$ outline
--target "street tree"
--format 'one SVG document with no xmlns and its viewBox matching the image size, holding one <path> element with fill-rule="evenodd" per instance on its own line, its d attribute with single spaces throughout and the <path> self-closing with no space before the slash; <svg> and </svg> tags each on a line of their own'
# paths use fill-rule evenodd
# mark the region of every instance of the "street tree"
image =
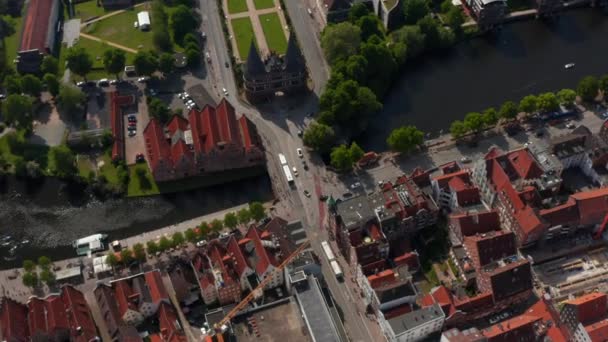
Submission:
<svg viewBox="0 0 608 342">
<path fill-rule="evenodd" d="M 329 151 L 335 140 L 335 133 L 333 129 L 329 126 L 319 122 L 313 121 L 309 126 L 304 133 L 303 137 L 303 141 L 305 145 L 312 148 L 312 149 L 321 153 L 325 153 Z"/>
<path fill-rule="evenodd" d="M 155 118 L 162 123 L 167 123 L 170 117 L 170 111 L 166 103 L 158 98 L 154 97 L 150 99 L 148 105 L 148 110 L 151 117 Z"/>
<path fill-rule="evenodd" d="M 550 92 L 546 92 L 546 93 L 541 94 L 538 96 L 537 105 L 539 111 L 544 112 L 548 112 L 555 111 L 559 109 L 559 102 L 557 97 L 554 93 Z"/>
<path fill-rule="evenodd" d="M 22 281 L 24 286 L 28 287 L 33 288 L 37 286 L 38 284 L 38 276 L 36 272 L 25 272 L 22 277 Z"/>
<path fill-rule="evenodd" d="M 446 31 L 451 33 L 452 32 L 445 28 L 437 21 L 430 16 L 426 16 L 419 20 L 417 24 L 425 38 L 425 47 L 429 49 L 436 49 L 450 47 L 453 43 L 454 39 L 453 35 L 449 35 Z"/>
<path fill-rule="evenodd" d="M 79 88 L 71 85 L 63 84 L 60 87 L 58 97 L 57 95 L 56 101 L 60 109 L 70 116 L 74 118 L 78 118 L 84 109 L 84 105 L 86 100 L 86 94 Z"/>
<path fill-rule="evenodd" d="M 51 261 L 47 256 L 40 256 L 38 259 L 38 266 L 42 269 L 46 269 L 50 268 L 52 262 Z"/>
<path fill-rule="evenodd" d="M 192 8 L 183 5 L 179 5 L 172 12 L 170 23 L 171 28 L 173 32 L 174 39 L 178 44 L 182 44 L 185 35 L 196 30 L 199 26 L 197 18 Z"/>
<path fill-rule="evenodd" d="M 523 98 L 520 101 L 518 110 L 521 112 L 526 112 L 524 113 L 530 114 L 534 113 L 538 108 L 538 99 L 536 96 L 532 95 L 528 95 Z"/>
<path fill-rule="evenodd" d="M 507 101 L 502 104 L 499 110 L 498 114 L 500 118 L 507 119 L 512 119 L 516 117 L 518 112 L 518 109 L 516 104 L 512 101 Z"/>
<path fill-rule="evenodd" d="M 59 94 L 60 86 L 59 80 L 58 80 L 56 75 L 54 74 L 48 73 L 43 76 L 43 80 L 46 85 L 47 89 L 52 96 L 55 97 Z"/>
<path fill-rule="evenodd" d="M 239 224 L 243 225 L 247 225 L 251 220 L 251 214 L 247 207 L 246 209 L 245 207 L 238 210 L 236 215 L 237 215 L 238 220 Z"/>
<path fill-rule="evenodd" d="M 408 25 L 413 25 L 417 23 L 421 19 L 428 15 L 430 11 L 427 0 L 405 0 L 403 3 L 403 11 L 405 19 L 405 23 Z"/>
<path fill-rule="evenodd" d="M 199 224 L 198 229 L 199 227 L 199 237 L 201 238 L 205 238 L 208 234 L 211 229 L 209 223 L 205 222 L 207 221 L 203 221 Z"/>
<path fill-rule="evenodd" d="M 266 215 L 265 210 L 261 202 L 252 202 L 250 203 L 249 204 L 248 209 L 250 213 L 253 220 L 258 221 L 262 220 Z"/>
<path fill-rule="evenodd" d="M 77 170 L 75 163 L 75 156 L 73 152 L 65 145 L 62 145 L 51 148 L 49 155 L 49 163 L 52 167 L 51 168 L 52 173 L 59 178 L 64 179 L 72 178 L 71 177 L 76 174 Z"/>
<path fill-rule="evenodd" d="M 465 19 L 462 8 L 459 6 L 453 6 L 450 1 L 449 4 L 451 5 L 445 15 L 445 20 L 448 25 L 454 32 L 458 34 L 462 31 L 462 24 L 464 23 Z"/>
<path fill-rule="evenodd" d="M 200 64 L 202 56 L 200 50 L 198 49 L 188 48 L 185 52 L 187 64 L 188 66 L 192 67 L 197 65 Z"/>
<path fill-rule="evenodd" d="M 108 73 L 116 75 L 116 79 L 120 78 L 119 75 L 123 70 L 125 66 L 126 60 L 126 55 L 123 50 L 115 49 L 109 49 L 104 52 L 103 57 L 103 63 L 105 71 Z"/>
<path fill-rule="evenodd" d="M 498 114 L 496 110 L 492 107 L 491 107 L 487 109 L 482 113 L 482 118 L 483 122 L 486 127 L 494 126 L 498 121 Z"/>
<path fill-rule="evenodd" d="M 45 55 L 42 61 L 41 66 L 41 72 L 44 74 L 50 74 L 57 75 L 58 71 L 59 71 L 58 62 L 57 58 L 51 55 Z"/>
<path fill-rule="evenodd" d="M 132 246 L 133 251 L 133 256 L 135 259 L 136 260 L 140 262 L 145 262 L 146 260 L 146 252 L 143 244 L 141 243 L 137 243 Z"/>
<path fill-rule="evenodd" d="M 464 124 L 468 131 L 470 131 L 474 133 L 477 133 L 481 131 L 484 125 L 484 121 L 482 116 L 480 113 L 476 112 L 471 112 L 467 114 L 466 113 L 464 120 Z"/>
<path fill-rule="evenodd" d="M 452 123 L 450 127 L 450 132 L 453 137 L 453 138 L 458 139 L 462 137 L 467 134 L 468 130 L 466 126 L 462 121 L 458 120 L 457 120 L 453 122 Z"/>
<path fill-rule="evenodd" d="M 159 241 L 158 248 L 159 246 L 159 251 L 163 252 L 167 250 L 172 247 L 172 243 L 166 236 L 162 236 Z"/>
<path fill-rule="evenodd" d="M 608 74 L 604 74 L 606 75 L 602 75 L 599 80 L 598 83 L 599 91 L 600 89 L 603 93 L 605 99 L 608 95 Z"/>
<path fill-rule="evenodd" d="M 75 46 L 68 49 L 66 56 L 67 67 L 73 72 L 78 75 L 82 77 L 86 80 L 86 75 L 91 70 L 93 66 L 93 62 L 90 55 L 88 53 L 84 48 Z"/>
<path fill-rule="evenodd" d="M 29 96 L 14 94 L 10 94 L 2 103 L 2 114 L 6 123 L 13 124 L 18 127 L 31 127 L 31 124 L 33 112 L 33 102 L 31 97 Z"/>
<path fill-rule="evenodd" d="M 360 160 L 364 155 L 365 153 L 363 149 L 355 142 L 352 142 L 349 148 L 350 157 L 353 162 L 353 164 Z"/>
<path fill-rule="evenodd" d="M 114 253 L 110 251 L 106 256 L 105 263 L 113 269 L 118 265 L 118 259 Z"/>
<path fill-rule="evenodd" d="M 192 228 L 188 228 L 184 233 L 184 236 L 187 241 L 192 243 L 196 242 L 198 238 L 196 234 Z"/>
<path fill-rule="evenodd" d="M 149 51 L 139 51 L 135 56 L 133 62 L 135 69 L 136 73 L 140 75 L 144 75 L 148 76 L 155 72 L 158 68 L 158 60 L 155 54 Z"/>
<path fill-rule="evenodd" d="M 361 43 L 361 29 L 357 26 L 349 22 L 343 22 L 333 25 L 329 25 L 324 30 L 321 39 L 321 45 L 328 62 L 332 65 L 339 60 L 344 60 L 353 55 L 357 54 Z"/>
<path fill-rule="evenodd" d="M 361 55 L 368 61 L 382 61 L 382 63 L 368 63 L 366 69 L 365 86 L 371 89 L 377 97 L 381 97 L 386 93 L 398 67 L 389 48 L 384 41 L 376 37 L 364 43 L 361 47 Z"/>
<path fill-rule="evenodd" d="M 571 89 L 561 89 L 557 94 L 560 104 L 565 105 L 563 106 L 571 107 L 576 99 L 577 94 L 575 93 L 577 92 Z"/>
<path fill-rule="evenodd" d="M 348 147 L 343 144 L 333 148 L 330 155 L 330 162 L 331 166 L 342 172 L 351 171 L 353 163 L 350 157 L 350 153 Z"/>
<path fill-rule="evenodd" d="M 147 252 L 148 254 L 152 255 L 156 254 L 159 250 L 159 246 L 158 245 L 154 240 L 151 240 L 146 242 L 146 246 Z"/>
<path fill-rule="evenodd" d="M 210 225 L 211 230 L 215 232 L 218 232 L 222 230 L 224 226 L 223 221 L 219 219 L 213 219 Z"/>
<path fill-rule="evenodd" d="M 121 263 L 125 266 L 127 266 L 131 264 L 134 260 L 133 253 L 131 249 L 125 248 L 120 251 L 120 257 Z"/>
<path fill-rule="evenodd" d="M 8 95 L 9 94 L 20 94 L 22 93 L 21 86 L 21 80 L 19 76 L 17 75 L 8 75 L 4 78 L 3 85 Z"/>
<path fill-rule="evenodd" d="M 56 282 L 56 277 L 54 273 L 49 269 L 43 269 L 40 273 L 40 280 L 48 286 L 50 287 L 54 285 Z"/>
<path fill-rule="evenodd" d="M 24 260 L 22 266 L 25 272 L 31 272 L 35 270 L 36 266 L 35 262 L 31 260 L 27 259 L 28 260 Z"/>
<path fill-rule="evenodd" d="M 414 126 L 408 125 L 393 130 L 387 139 L 387 143 L 392 150 L 397 151 L 403 153 L 408 153 L 415 149 L 419 145 L 423 143 L 424 139 L 424 133 Z"/>
<path fill-rule="evenodd" d="M 585 101 L 589 102 L 594 101 L 597 95 L 598 95 L 599 83 L 596 77 L 591 76 L 587 76 L 582 79 L 579 83 L 577 87 L 577 92 L 580 97 Z"/>
<path fill-rule="evenodd" d="M 167 75 L 171 73 L 174 69 L 174 60 L 175 60 L 172 54 L 168 53 L 162 53 L 159 58 L 159 67 L 158 65 L 159 71 L 160 71 L 165 75 Z"/>
<path fill-rule="evenodd" d="M 185 240 L 184 234 L 182 232 L 178 231 L 172 235 L 172 241 L 175 246 L 179 246 L 183 244 L 184 244 Z"/>
<path fill-rule="evenodd" d="M 238 220 L 237 215 L 233 212 L 228 212 L 230 213 L 226 213 L 224 217 L 224 224 L 227 228 L 234 229 L 238 224 Z"/>
<path fill-rule="evenodd" d="M 21 91 L 26 94 L 30 95 L 35 98 L 39 97 L 42 90 L 42 83 L 40 79 L 33 75 L 28 74 L 21 77 Z"/>
</svg>

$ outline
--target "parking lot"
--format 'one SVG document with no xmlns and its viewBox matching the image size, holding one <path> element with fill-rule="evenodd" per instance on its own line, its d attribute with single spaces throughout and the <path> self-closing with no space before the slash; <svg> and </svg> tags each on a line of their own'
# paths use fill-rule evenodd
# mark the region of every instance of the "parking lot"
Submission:
<svg viewBox="0 0 608 342">
<path fill-rule="evenodd" d="M 126 163 L 129 165 L 136 163 L 136 155 L 141 153 L 145 155 L 145 140 L 143 134 L 143 132 L 150 119 L 146 102 L 146 95 L 138 97 L 137 110 L 136 112 L 132 111 L 127 111 L 123 112 L 123 116 L 125 133 L 125 153 Z M 130 135 L 128 129 L 129 125 L 128 118 L 129 115 L 133 115 L 136 117 L 135 134 Z"/>
</svg>

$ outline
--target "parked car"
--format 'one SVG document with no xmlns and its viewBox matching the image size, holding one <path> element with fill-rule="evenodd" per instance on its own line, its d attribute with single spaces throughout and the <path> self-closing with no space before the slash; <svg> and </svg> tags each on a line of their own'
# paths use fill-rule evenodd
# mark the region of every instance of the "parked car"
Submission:
<svg viewBox="0 0 608 342">
<path fill-rule="evenodd" d="M 309 198 L 311 195 L 309 191 L 308 190 L 304 190 L 303 192 L 305 196 Z"/>
<path fill-rule="evenodd" d="M 86 85 L 87 84 L 83 81 L 80 81 L 76 83 L 77 86 L 81 88 L 85 87 Z"/>
<path fill-rule="evenodd" d="M 120 82 L 118 80 L 114 79 L 113 79 L 109 81 L 109 84 L 112 85 L 116 85 Z"/>
<path fill-rule="evenodd" d="M 105 78 L 104 79 L 100 79 L 97 83 L 97 86 L 100 87 L 108 87 L 110 84 L 109 80 Z"/>
<path fill-rule="evenodd" d="M 301 148 L 297 148 L 296 152 L 297 152 L 298 157 L 303 158 L 303 152 Z"/>
<path fill-rule="evenodd" d="M 294 167 L 296 166 L 292 167 L 292 172 L 293 170 L 294 176 L 298 177 L 296 176 L 298 176 L 298 172 L 296 167 Z"/>
<path fill-rule="evenodd" d="M 132 121 L 131 121 L 127 123 L 129 124 L 128 125 L 129 129 L 133 127 L 133 128 L 136 126 L 136 122 Z"/>
<path fill-rule="evenodd" d="M 142 77 L 139 77 L 137 80 L 138 83 L 146 83 L 150 78 L 146 76 Z"/>
<path fill-rule="evenodd" d="M 128 122 L 137 122 L 137 119 L 135 115 L 129 115 L 128 118 Z"/>
<path fill-rule="evenodd" d="M 145 162 L 145 158 L 143 154 L 144 153 L 139 153 L 135 155 L 137 156 L 136 157 L 135 159 L 136 163 L 140 163 Z"/>
<path fill-rule="evenodd" d="M 225 62 L 225 67 L 228 68 L 229 68 L 229 63 L 227 62 Z"/>
<path fill-rule="evenodd" d="M 463 163 L 470 163 L 471 161 L 471 160 L 469 157 L 465 156 L 464 156 L 459 160 Z"/>
<path fill-rule="evenodd" d="M 361 187 L 361 183 L 359 182 L 355 182 L 357 183 L 352 184 L 350 188 L 354 190 Z"/>
<path fill-rule="evenodd" d="M 299 136 L 297 137 L 302 137 L 303 135 L 303 131 L 302 130 L 298 130 L 297 135 Z"/>
<path fill-rule="evenodd" d="M 222 88 L 222 93 L 223 91 L 224 96 L 228 96 L 229 94 L 226 88 Z"/>
<path fill-rule="evenodd" d="M 322 201 L 326 201 L 328 198 L 328 196 L 326 195 L 321 195 L 320 197 L 319 195 L 319 200 Z"/>
<path fill-rule="evenodd" d="M 129 130 L 128 135 L 130 137 L 132 137 L 136 135 L 136 131 L 134 130 Z"/>
</svg>

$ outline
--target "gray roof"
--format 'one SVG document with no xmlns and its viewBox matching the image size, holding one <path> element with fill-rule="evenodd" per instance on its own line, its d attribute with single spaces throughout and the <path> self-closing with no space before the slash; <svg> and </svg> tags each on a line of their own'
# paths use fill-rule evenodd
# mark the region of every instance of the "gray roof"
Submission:
<svg viewBox="0 0 608 342">
<path fill-rule="evenodd" d="M 413 287 L 409 281 L 405 281 L 380 287 L 374 289 L 379 300 L 381 304 L 386 303 L 405 297 L 415 296 L 416 293 Z"/>
<path fill-rule="evenodd" d="M 303 57 L 294 34 L 292 32 L 289 37 L 287 50 L 285 56 L 286 71 L 291 72 L 301 72 L 305 70 L 305 61 Z"/>
<path fill-rule="evenodd" d="M 79 276 L 82 274 L 81 269 L 79 266 L 75 267 L 67 268 L 57 271 L 55 275 L 57 281 L 63 280 L 65 279 L 69 279 L 73 277 Z"/>
<path fill-rule="evenodd" d="M 252 39 L 250 46 L 249 53 L 245 66 L 245 73 L 249 75 L 257 75 L 266 73 L 266 67 L 260 56 L 260 55 Z"/>
<path fill-rule="evenodd" d="M 296 297 L 307 326 L 312 336 L 314 341 L 333 342 L 331 341 L 341 342 L 340 338 L 320 289 L 318 282 L 313 276 L 309 276 L 306 282 L 300 282 L 296 287 Z"/>
<path fill-rule="evenodd" d="M 370 205 L 368 198 L 365 196 L 357 196 L 338 203 L 336 211 L 340 216 L 345 227 L 348 229 L 359 226 L 370 221 L 370 220 L 375 219 L 376 215 Z"/>
<path fill-rule="evenodd" d="M 418 326 L 423 325 L 436 319 L 441 318 L 445 318 L 445 315 L 440 306 L 436 302 L 431 306 L 426 307 L 389 319 L 388 321 L 395 335 L 399 335 Z"/>
</svg>

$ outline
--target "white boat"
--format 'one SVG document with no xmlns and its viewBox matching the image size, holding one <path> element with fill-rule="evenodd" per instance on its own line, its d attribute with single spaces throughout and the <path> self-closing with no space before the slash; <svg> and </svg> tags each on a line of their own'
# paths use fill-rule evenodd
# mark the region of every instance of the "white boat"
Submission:
<svg viewBox="0 0 608 342">
<path fill-rule="evenodd" d="M 569 64 L 565 64 L 564 67 L 566 69 L 570 69 L 574 67 L 575 67 L 575 63 L 567 63 Z"/>
<path fill-rule="evenodd" d="M 106 248 L 103 242 L 108 236 L 105 234 L 93 234 L 95 235 L 88 236 L 74 241 L 72 246 L 76 249 L 77 255 L 87 255 L 87 254 L 103 250 Z"/>
</svg>

